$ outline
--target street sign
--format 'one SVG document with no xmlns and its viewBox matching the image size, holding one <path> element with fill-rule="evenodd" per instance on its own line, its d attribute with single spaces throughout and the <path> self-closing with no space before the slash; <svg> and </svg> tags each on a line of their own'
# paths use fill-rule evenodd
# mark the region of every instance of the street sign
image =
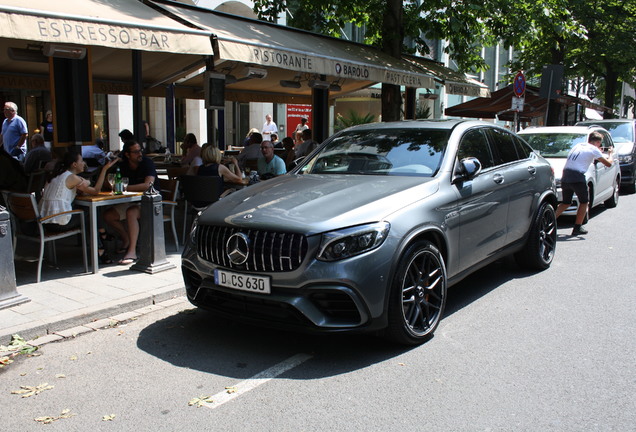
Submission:
<svg viewBox="0 0 636 432">
<path fill-rule="evenodd" d="M 525 98 L 521 97 L 513 97 L 512 100 L 511 110 L 519 112 L 523 111 L 524 104 L 525 102 Z"/>
<path fill-rule="evenodd" d="M 526 82 L 524 74 L 520 71 L 515 76 L 513 84 L 513 90 L 515 95 L 520 98 L 524 95 L 526 88 Z"/>
</svg>

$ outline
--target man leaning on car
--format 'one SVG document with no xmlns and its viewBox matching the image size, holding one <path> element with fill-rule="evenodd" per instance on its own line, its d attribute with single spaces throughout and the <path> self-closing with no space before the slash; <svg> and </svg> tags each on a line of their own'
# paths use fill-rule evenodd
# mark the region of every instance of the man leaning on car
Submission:
<svg viewBox="0 0 636 432">
<path fill-rule="evenodd" d="M 580 143 L 573 147 L 569 153 L 567 161 L 564 168 L 561 183 L 563 195 L 563 202 L 558 205 L 556 212 L 557 219 L 571 204 L 573 196 L 575 192 L 580 202 L 579 203 L 572 235 L 583 235 L 589 232 L 582 226 L 588 207 L 589 199 L 588 190 L 585 178 L 585 173 L 592 162 L 597 160 L 609 167 L 613 164 L 612 153 L 612 149 L 608 149 L 609 157 L 607 160 L 601 153 L 600 149 L 603 138 L 597 131 L 590 134 L 589 143 Z"/>
</svg>

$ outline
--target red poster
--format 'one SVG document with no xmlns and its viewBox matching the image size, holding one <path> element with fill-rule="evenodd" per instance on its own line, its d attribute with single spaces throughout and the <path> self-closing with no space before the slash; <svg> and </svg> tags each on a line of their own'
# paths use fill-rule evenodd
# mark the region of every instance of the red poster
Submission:
<svg viewBox="0 0 636 432">
<path fill-rule="evenodd" d="M 300 104 L 287 104 L 287 131 L 286 136 L 293 137 L 293 134 L 296 129 L 297 125 L 301 123 L 301 117 L 305 117 L 308 119 L 308 123 L 309 128 L 312 128 L 312 105 Z M 278 138 L 282 140 L 283 136 Z"/>
</svg>

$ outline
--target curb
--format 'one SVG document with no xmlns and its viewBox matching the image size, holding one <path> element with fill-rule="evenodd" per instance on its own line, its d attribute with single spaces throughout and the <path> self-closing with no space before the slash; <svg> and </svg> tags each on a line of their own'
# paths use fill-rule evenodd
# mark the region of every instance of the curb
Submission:
<svg viewBox="0 0 636 432">
<path fill-rule="evenodd" d="M 38 346 L 90 331 L 110 326 L 115 322 L 117 324 L 185 300 L 184 287 L 180 283 L 179 287 L 168 287 L 111 301 L 98 306 L 87 307 L 45 320 L 36 321 L 8 328 L 2 329 L 0 335 L 0 344 L 9 343 L 12 335 L 18 334 L 32 345 Z"/>
</svg>

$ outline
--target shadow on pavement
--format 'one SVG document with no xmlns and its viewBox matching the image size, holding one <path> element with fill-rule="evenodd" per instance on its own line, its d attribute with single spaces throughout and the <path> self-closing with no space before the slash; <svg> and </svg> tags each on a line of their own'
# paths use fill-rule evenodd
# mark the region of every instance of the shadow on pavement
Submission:
<svg viewBox="0 0 636 432">
<path fill-rule="evenodd" d="M 342 374 L 367 367 L 376 363 L 385 361 L 417 348 L 423 350 L 423 356 L 431 346 L 432 340 L 419 347 L 409 347 L 399 346 L 371 334 L 336 334 L 320 335 L 289 332 L 239 323 L 215 316 L 212 313 L 192 307 L 149 325 L 142 330 L 136 344 L 141 350 L 175 365 L 214 374 L 242 379 L 248 378 L 268 367 L 299 353 L 312 354 L 311 367 L 303 368 L 302 375 L 294 379 L 309 379 Z M 482 269 L 455 286 L 450 288 L 445 316 L 449 316 L 512 279 L 525 278 L 534 273 L 522 271 L 510 257 Z"/>
<path fill-rule="evenodd" d="M 147 353 L 177 366 L 244 380 L 300 352 L 312 355 L 311 368 L 303 368 L 302 375 L 294 376 L 294 370 L 284 376 L 294 379 L 309 379 L 337 375 L 364 368 L 402 354 L 413 348 L 397 346 L 370 335 L 311 335 L 249 326 L 224 319 L 194 307 L 151 324 L 142 330 L 136 345 Z"/>
</svg>

